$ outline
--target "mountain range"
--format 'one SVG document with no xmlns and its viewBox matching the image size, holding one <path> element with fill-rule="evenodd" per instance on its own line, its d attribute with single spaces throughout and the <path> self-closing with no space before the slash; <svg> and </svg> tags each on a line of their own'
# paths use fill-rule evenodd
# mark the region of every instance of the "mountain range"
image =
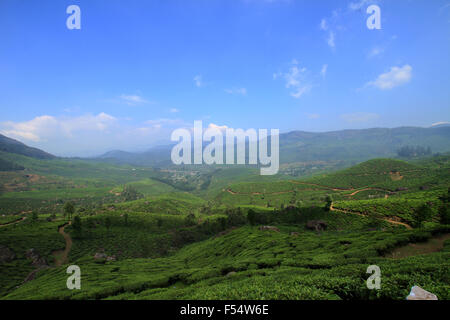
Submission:
<svg viewBox="0 0 450 320">
<path fill-rule="evenodd" d="M 380 128 L 353 130 L 347 130 L 319 133 L 296 131 L 280 134 L 280 163 L 287 164 L 305 162 L 328 161 L 341 161 L 351 163 L 355 163 L 374 158 L 396 157 L 399 149 L 405 146 L 419 146 L 431 149 L 433 153 L 444 153 L 450 151 L 450 125 L 446 124 L 427 128 L 416 127 Z M 170 155 L 173 145 L 166 145 L 152 148 L 145 152 L 136 153 L 117 150 L 108 152 L 90 160 L 113 163 L 146 166 L 166 166 L 171 165 Z M 56 157 L 42 150 L 28 146 L 23 143 L 0 134 L 0 151 L 9 153 L 18 154 L 38 159 L 52 159 Z"/>
<path fill-rule="evenodd" d="M 372 158 L 391 157 L 397 156 L 397 151 L 404 146 L 413 146 L 430 147 L 433 153 L 444 153 L 450 151 L 450 125 L 440 125 L 428 128 L 412 127 L 362 129 L 358 130 L 347 130 L 319 133 L 296 131 L 280 134 L 280 163 L 285 164 L 300 162 L 331 161 L 361 162 Z M 172 145 L 154 147 L 145 152 L 139 153 L 126 152 L 118 150 L 109 152 L 97 157 L 99 160 L 118 163 L 125 163 L 137 165 L 160 166 L 169 165 L 171 162 L 170 157 Z"/>
</svg>

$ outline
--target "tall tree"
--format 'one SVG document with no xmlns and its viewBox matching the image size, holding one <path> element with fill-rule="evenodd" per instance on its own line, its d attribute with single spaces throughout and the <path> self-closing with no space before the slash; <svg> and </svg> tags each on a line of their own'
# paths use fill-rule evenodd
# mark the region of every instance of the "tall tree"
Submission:
<svg viewBox="0 0 450 320">
<path fill-rule="evenodd" d="M 68 220 L 71 220 L 73 215 L 75 212 L 75 205 L 71 202 L 66 202 L 64 206 L 64 214 L 68 216 Z"/>
<path fill-rule="evenodd" d="M 72 226 L 75 232 L 75 237 L 79 238 L 81 237 L 82 229 L 82 224 L 81 219 L 79 215 L 76 215 L 72 221 Z"/>
</svg>

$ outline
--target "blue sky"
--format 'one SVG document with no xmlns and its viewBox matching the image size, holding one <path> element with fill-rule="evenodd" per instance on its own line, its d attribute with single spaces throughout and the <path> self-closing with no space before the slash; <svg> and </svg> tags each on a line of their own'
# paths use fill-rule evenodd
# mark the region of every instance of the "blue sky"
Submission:
<svg viewBox="0 0 450 320">
<path fill-rule="evenodd" d="M 95 155 L 112 149 L 143 150 L 152 145 L 166 142 L 175 128 L 192 126 L 194 120 L 203 120 L 204 126 L 214 125 L 238 128 L 274 128 L 282 130 L 328 131 L 352 128 L 413 126 L 428 126 L 438 122 L 450 121 L 450 0 L 444 0 L 334 0 L 162 0 L 142 1 L 138 0 L 30 1 L 1 0 L 0 5 L 0 132 L 30 145 L 39 147 L 58 155 Z M 69 30 L 66 26 L 66 8 L 74 3 L 81 8 L 81 30 Z M 377 4 L 381 10 L 381 30 L 369 30 L 366 25 L 368 5 Z"/>
</svg>

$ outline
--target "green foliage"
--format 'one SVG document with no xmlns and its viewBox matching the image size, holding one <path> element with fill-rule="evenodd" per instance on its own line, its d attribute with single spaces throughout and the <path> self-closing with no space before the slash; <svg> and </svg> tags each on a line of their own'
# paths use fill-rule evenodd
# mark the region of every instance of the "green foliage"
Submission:
<svg viewBox="0 0 450 320">
<path fill-rule="evenodd" d="M 112 223 L 111 219 L 108 215 L 105 219 L 105 226 L 107 229 L 109 231 L 111 227 Z"/>
<path fill-rule="evenodd" d="M 415 225 L 419 227 L 420 226 L 421 226 L 423 222 L 427 221 L 433 216 L 433 212 L 428 205 L 422 205 L 415 211 L 414 215 L 415 221 Z"/>
<path fill-rule="evenodd" d="M 18 171 L 26 169 L 24 167 L 10 161 L 0 158 L 0 171 Z"/>
<path fill-rule="evenodd" d="M 185 220 L 185 225 L 189 227 L 192 226 L 194 226 L 196 223 L 196 219 L 195 215 L 191 213 L 190 215 L 189 213 Z"/>
<path fill-rule="evenodd" d="M 132 201 L 137 200 L 143 197 L 143 195 L 137 191 L 137 189 L 131 185 L 126 185 L 123 190 L 122 195 L 125 201 Z"/>
<path fill-rule="evenodd" d="M 325 210 L 326 211 L 330 211 L 333 201 L 333 199 L 331 195 L 327 195 L 326 199 Z"/>
<path fill-rule="evenodd" d="M 255 225 L 256 223 L 257 217 L 255 216 L 257 216 L 256 212 L 252 209 L 250 209 L 247 214 L 247 218 L 250 224 L 251 225 Z"/>
<path fill-rule="evenodd" d="M 76 215 L 73 219 L 72 223 L 72 227 L 74 231 L 74 237 L 77 238 L 81 238 L 82 228 L 82 224 L 81 219 L 79 215 Z"/>
<path fill-rule="evenodd" d="M 328 299 L 345 300 L 368 299 L 404 299 L 413 285 L 418 285 L 438 295 L 439 299 L 449 299 L 449 260 L 448 226 L 442 226 L 437 221 L 445 222 L 444 205 L 448 203 L 449 162 L 442 157 L 413 164 L 385 159 L 370 161 L 340 172 L 304 180 L 282 180 L 278 177 L 264 178 L 249 175 L 246 168 L 157 170 L 55 159 L 53 168 L 48 161 L 17 157 L 17 163 L 42 174 L 52 172 L 60 176 L 26 176 L 17 172 L 3 172 L 0 176 L 8 191 L 0 196 L 0 210 L 6 209 L 8 213 L 18 213 L 34 207 L 42 218 L 33 223 L 30 212 L 0 217 L 0 223 L 14 221 L 19 222 L 0 228 L 0 244 L 6 244 L 18 256 L 15 260 L 0 264 L 0 299 Z M 64 239 L 58 232 L 58 227 L 64 224 L 62 212 L 75 212 L 75 206 L 80 208 L 65 230 L 73 239 L 68 263 L 79 265 L 83 271 L 83 290 L 67 291 L 65 266 L 54 267 L 53 253 L 65 247 Z M 50 268 L 38 272 L 35 279 L 22 285 L 23 279 L 35 268 L 24 253 L 34 247 L 48 261 Z M 369 291 L 365 285 L 367 265 L 380 265 L 383 275 L 382 290 Z M 388 258 L 391 253 L 410 244 L 423 245 L 441 243 L 422 255 L 409 254 L 399 259 Z M 409 230 L 380 219 L 387 217 L 400 219 L 423 228 Z M 319 233 L 307 230 L 306 223 L 312 220 L 321 220 L 327 224 L 327 230 Z M 183 181 L 195 194 L 175 191 L 176 181 Z M 332 201 L 335 208 L 364 213 L 360 215 L 328 210 Z M 99 251 L 114 259 L 96 261 L 93 257 Z M 259 225 L 274 226 L 272 230 L 260 230 Z M 74 210 L 63 210 L 71 202 Z M 90 174 L 92 179 L 78 178 Z M 47 222 L 45 217 L 52 217 L 53 221 Z"/>
<path fill-rule="evenodd" d="M 71 220 L 73 215 L 75 212 L 75 207 L 73 203 L 74 202 L 66 202 L 64 206 L 64 211 L 65 217 L 66 215 L 68 219 Z"/>
<path fill-rule="evenodd" d="M 37 212 L 35 211 L 33 211 L 32 214 L 31 218 L 33 222 L 37 222 L 39 217 Z"/>
</svg>

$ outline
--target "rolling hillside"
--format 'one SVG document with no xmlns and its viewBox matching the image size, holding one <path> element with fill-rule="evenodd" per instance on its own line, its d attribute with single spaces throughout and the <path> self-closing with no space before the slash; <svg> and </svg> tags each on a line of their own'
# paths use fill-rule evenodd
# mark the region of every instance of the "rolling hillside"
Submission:
<svg viewBox="0 0 450 320">
<path fill-rule="evenodd" d="M 352 130 L 318 133 L 295 131 L 280 135 L 280 164 L 324 161 L 336 161 L 353 164 L 374 158 L 396 157 L 398 149 L 405 146 L 415 146 L 430 147 L 434 153 L 450 152 L 450 126 L 438 126 L 429 128 L 405 127 L 390 129 L 378 128 L 374 129 Z M 164 166 L 170 164 L 171 146 L 161 146 L 150 150 L 144 153 L 134 153 L 119 151 L 115 151 L 104 154 L 98 159 L 119 163 L 127 163 L 138 165 Z"/>
<path fill-rule="evenodd" d="M 52 159 L 57 158 L 50 154 L 39 149 L 30 147 L 16 140 L 12 139 L 0 134 L 0 151 L 5 152 L 22 155 L 38 159 Z"/>
</svg>

